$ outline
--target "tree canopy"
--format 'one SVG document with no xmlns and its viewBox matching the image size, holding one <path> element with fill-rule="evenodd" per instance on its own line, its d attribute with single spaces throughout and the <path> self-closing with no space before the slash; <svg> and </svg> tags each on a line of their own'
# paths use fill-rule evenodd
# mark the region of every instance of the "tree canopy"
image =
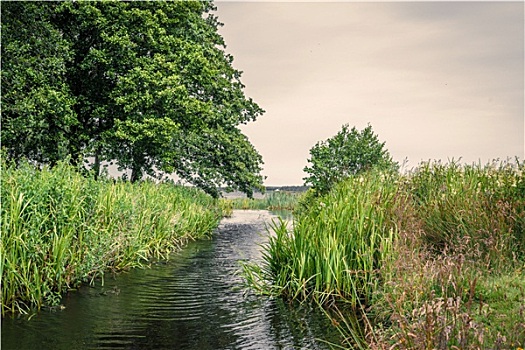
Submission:
<svg viewBox="0 0 525 350">
<path fill-rule="evenodd" d="M 6 147 L 9 156 L 18 161 L 22 157 L 26 157 L 37 162 L 53 164 L 68 155 L 70 130 L 77 122 L 73 108 L 75 99 L 64 79 L 66 71 L 66 64 L 71 58 L 70 43 L 64 40 L 59 30 L 52 25 L 50 20 L 56 8 L 56 3 L 50 3 L 46 6 L 33 2 L 8 2 L 1 5 L 2 29 L 1 62 L 2 98 L 2 146 Z"/>
<path fill-rule="evenodd" d="M 385 146 L 385 142 L 380 142 L 378 137 L 373 131 L 370 125 L 361 131 L 357 130 L 354 126 L 350 131 L 348 124 L 344 124 L 339 132 L 334 136 L 325 141 L 321 141 L 315 144 L 310 150 L 311 157 L 307 160 L 312 165 L 304 167 L 304 171 L 310 175 L 304 178 L 306 185 L 311 185 L 314 190 L 319 194 L 323 194 L 328 192 L 334 184 L 350 176 L 361 173 L 374 167 L 391 168 L 396 166 Z"/>
<path fill-rule="evenodd" d="M 131 180 L 136 181 L 146 174 L 153 175 L 158 172 L 172 173 L 218 197 L 218 186 L 226 186 L 252 194 L 253 189 L 262 189 L 262 158 L 238 127 L 255 119 L 264 112 L 252 99 L 245 96 L 240 72 L 232 67 L 233 57 L 225 52 L 225 44 L 217 29 L 221 24 L 211 12 L 215 9 L 212 2 L 192 1 L 160 1 L 148 2 L 98 1 L 42 2 L 7 2 L 2 4 L 2 83 L 4 93 L 2 97 L 2 145 L 14 160 L 24 157 L 39 163 L 53 163 L 68 156 L 75 165 L 93 156 L 90 166 L 97 175 L 102 161 L 115 161 L 122 170 L 131 170 Z"/>
</svg>

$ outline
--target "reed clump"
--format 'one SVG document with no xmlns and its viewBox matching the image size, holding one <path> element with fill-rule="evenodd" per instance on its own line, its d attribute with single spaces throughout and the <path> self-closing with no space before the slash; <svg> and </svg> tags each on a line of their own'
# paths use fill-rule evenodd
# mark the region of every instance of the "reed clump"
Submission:
<svg viewBox="0 0 525 350">
<path fill-rule="evenodd" d="M 84 177 L 74 168 L 63 162 L 52 168 L 44 167 L 40 169 L 25 162 L 17 167 L 4 161 L 2 165 L 0 270 L 2 281 L 2 292 L 1 307 L 3 316 L 9 313 L 24 313 L 31 309 L 59 303 L 63 294 L 85 282 L 91 283 L 109 271 L 117 271 L 143 265 L 153 258 L 167 258 L 170 253 L 180 248 L 185 241 L 209 235 L 217 225 L 222 212 L 218 202 L 197 189 L 180 187 L 167 183 L 157 184 L 147 181 L 134 184 L 106 179 L 97 181 Z"/>
<path fill-rule="evenodd" d="M 384 172 L 375 172 L 362 176 L 352 177 L 341 183 L 329 193 L 312 201 L 296 213 L 291 231 L 282 220 L 271 225 L 273 232 L 265 249 L 265 261 L 260 269 L 249 264 L 244 267 L 246 273 L 261 281 L 267 281 L 271 288 L 292 299 L 306 300 L 311 298 L 323 304 L 335 299 L 341 299 L 354 305 L 370 299 L 381 278 L 380 269 L 385 259 L 389 259 L 390 253 L 397 228 L 388 213 L 393 210 L 394 200 L 397 189 L 397 182 L 392 180 L 395 175 Z"/>
<path fill-rule="evenodd" d="M 341 331 L 348 347 L 379 349 L 506 349 L 521 346 L 525 343 L 525 232 L 525 184 L 523 164 L 495 163 L 484 165 L 461 165 L 457 163 L 425 162 L 407 174 L 373 171 L 346 179 L 324 196 L 306 195 L 295 214 L 293 228 L 287 228 L 280 221 L 273 224 L 269 243 L 265 249 L 265 259 L 261 266 L 243 266 L 248 282 L 262 292 L 281 295 L 295 300 L 314 300 L 333 309 L 330 313 Z"/>
<path fill-rule="evenodd" d="M 232 204 L 233 209 L 238 209 L 245 210 L 249 209 L 254 210 L 294 210 L 296 207 L 302 194 L 301 192 L 285 191 L 274 191 L 267 193 L 261 198 L 240 198 L 228 199 Z"/>
</svg>

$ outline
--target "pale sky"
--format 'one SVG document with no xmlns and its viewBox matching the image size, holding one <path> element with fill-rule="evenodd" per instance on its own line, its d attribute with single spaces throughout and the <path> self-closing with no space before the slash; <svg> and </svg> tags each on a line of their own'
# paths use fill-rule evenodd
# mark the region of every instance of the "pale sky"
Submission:
<svg viewBox="0 0 525 350">
<path fill-rule="evenodd" d="M 301 185 L 306 174 L 301 170 L 306 166 L 310 148 L 317 142 L 335 135 L 345 123 L 362 130 L 369 122 L 396 161 L 402 162 L 407 157 L 411 168 L 423 160 L 460 158 L 467 163 L 480 161 L 484 163 L 495 158 L 524 157 L 524 2 L 231 2 L 218 0 L 216 14 L 224 26 L 218 30 L 227 43 L 226 51 L 234 56 L 234 67 L 244 72 L 240 80 L 246 85 L 245 92 L 267 112 L 257 120 L 241 128 L 264 158 L 265 185 Z"/>
</svg>

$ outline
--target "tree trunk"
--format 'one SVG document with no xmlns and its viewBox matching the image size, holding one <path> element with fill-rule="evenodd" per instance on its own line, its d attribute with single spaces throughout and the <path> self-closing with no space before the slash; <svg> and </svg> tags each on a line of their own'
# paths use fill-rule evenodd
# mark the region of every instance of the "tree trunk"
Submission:
<svg viewBox="0 0 525 350">
<path fill-rule="evenodd" d="M 142 176 L 142 170 L 141 161 L 137 160 L 140 158 L 136 155 L 134 155 L 134 158 L 132 166 L 132 171 L 130 181 L 133 183 L 139 180 L 141 180 Z"/>
<path fill-rule="evenodd" d="M 133 166 L 130 181 L 133 183 L 141 179 L 142 178 L 142 174 L 140 170 L 134 167 Z"/>
<path fill-rule="evenodd" d="M 100 173 L 100 150 L 97 148 L 95 152 L 95 156 L 93 168 L 94 175 L 94 179 L 97 180 L 98 180 Z"/>
</svg>

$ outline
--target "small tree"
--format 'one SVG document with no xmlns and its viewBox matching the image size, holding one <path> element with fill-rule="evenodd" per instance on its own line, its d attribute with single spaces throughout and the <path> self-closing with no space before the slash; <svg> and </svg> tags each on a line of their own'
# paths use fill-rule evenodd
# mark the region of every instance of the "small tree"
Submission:
<svg viewBox="0 0 525 350">
<path fill-rule="evenodd" d="M 348 124 L 344 124 L 341 131 L 334 136 L 324 141 L 318 142 L 315 146 L 310 149 L 311 158 L 307 160 L 312 166 L 306 166 L 303 170 L 310 175 L 304 178 L 306 185 L 311 185 L 314 190 L 320 195 L 328 192 L 334 184 L 350 176 L 358 174 L 374 167 L 389 168 L 398 166 L 385 148 L 385 142 L 381 143 L 369 124 L 363 131 L 358 131 L 354 126 L 350 131 Z"/>
</svg>

